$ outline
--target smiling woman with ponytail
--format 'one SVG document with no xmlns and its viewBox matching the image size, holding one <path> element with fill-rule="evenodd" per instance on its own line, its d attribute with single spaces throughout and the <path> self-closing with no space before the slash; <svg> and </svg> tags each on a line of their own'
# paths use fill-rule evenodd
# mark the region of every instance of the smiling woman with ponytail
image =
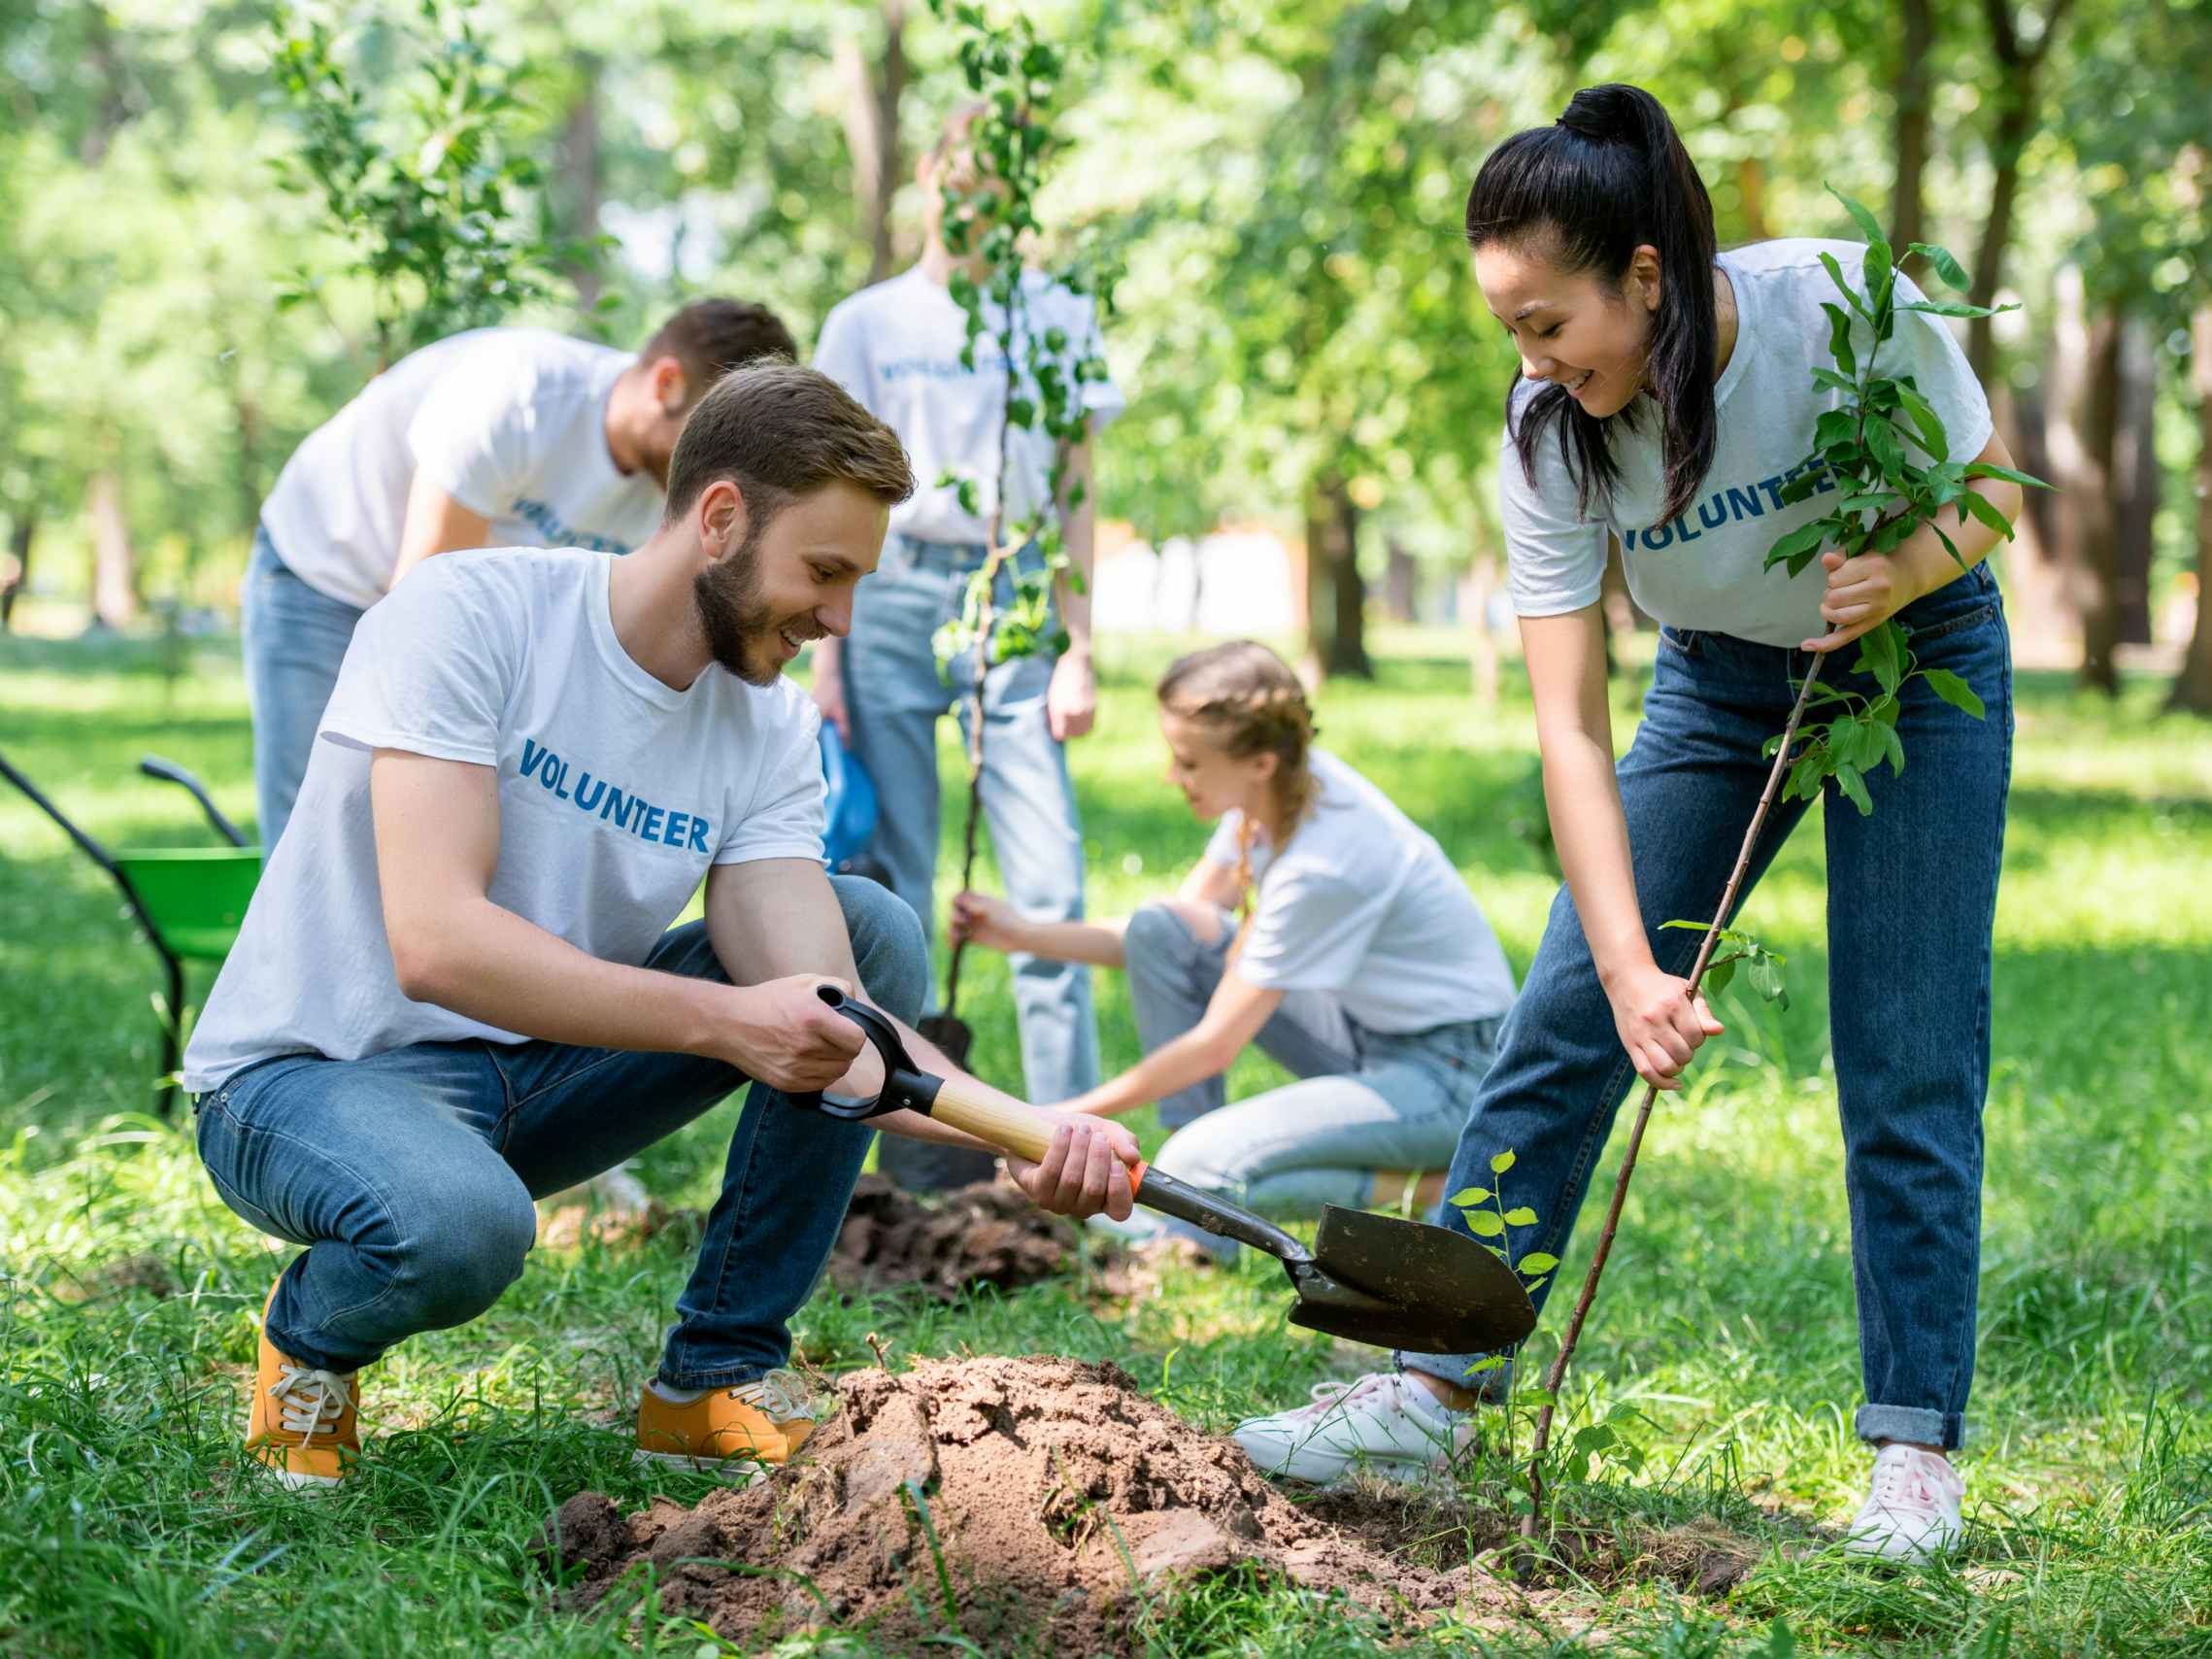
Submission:
<svg viewBox="0 0 2212 1659">
<path fill-rule="evenodd" d="M 1917 1559 L 1959 1539 L 1961 1482 L 1946 1455 L 1961 1444 L 1973 1358 L 1992 936 L 2012 733 L 2009 651 L 1997 588 L 1982 561 L 1996 537 L 1976 519 L 1954 534 L 1957 561 L 1926 525 L 1886 556 L 1828 553 L 1794 578 L 1763 571 L 1765 550 L 1829 505 L 1783 498 L 1840 391 L 1818 389 L 1812 373 L 1828 362 L 1825 251 L 1856 273 L 1863 248 L 1795 239 L 1719 253 L 1706 189 L 1662 106 L 1643 89 L 1616 84 L 1578 91 L 1555 124 L 1514 135 L 1484 160 L 1467 198 L 1465 229 L 1486 303 L 1521 355 L 1499 450 L 1501 518 L 1536 711 L 1550 818 L 1566 880 L 1455 1155 L 1448 1187 L 1488 1186 L 1491 1157 L 1514 1152 L 1513 1200 L 1541 1218 L 1523 1249 L 1559 1257 L 1622 1099 L 1637 1076 L 1665 1091 L 1721 1024 L 1685 979 L 1701 938 L 1661 924 L 1712 912 L 1770 770 L 1762 745 L 1783 728 L 1808 666 L 1894 616 L 1923 666 L 1958 674 L 1988 707 L 1982 722 L 1946 707 L 1918 677 L 1905 686 L 1897 727 L 1912 766 L 1866 779 L 1874 813 L 1826 809 L 1829 1008 L 1866 1395 L 1854 1426 L 1879 1452 L 1849 1543 L 1860 1552 Z M 1263 1467 L 1325 1478 L 1357 1465 L 1418 1473 L 1449 1446 L 1503 1374 L 1470 1355 L 1400 1355 L 1400 1366 L 1314 1405 L 1241 1424 L 1237 1438 Z M 1953 456 L 2008 465 L 1980 387 L 1956 343 L 1900 275 L 1896 333 L 1875 356 L 1876 374 L 1912 383 L 1942 419 Z M 1662 625 L 1641 728 L 1616 768 L 1598 599 L 1609 536 L 1620 539 L 1629 592 Z M 1809 804 L 1778 802 L 1746 874 L 1755 883 Z M 1877 690 L 1843 655 L 1822 680 L 1848 692 Z M 1972 485 L 2009 520 L 2020 504 L 2012 484 Z"/>
</svg>

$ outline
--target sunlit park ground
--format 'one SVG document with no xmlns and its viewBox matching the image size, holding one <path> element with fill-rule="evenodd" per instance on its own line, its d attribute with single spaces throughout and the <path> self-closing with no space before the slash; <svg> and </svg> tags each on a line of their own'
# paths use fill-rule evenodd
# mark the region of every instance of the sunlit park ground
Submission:
<svg viewBox="0 0 2212 1659">
<path fill-rule="evenodd" d="M 1846 1430 L 1860 1386 L 1827 1019 L 1820 838 L 1802 830 L 1753 902 L 1750 923 L 1791 961 L 1788 1013 L 1727 997 L 1728 1033 L 1660 1111 L 1568 1400 L 1577 1421 L 1610 1415 L 1630 1449 L 1560 1496 L 1559 1525 L 1616 1547 L 1582 1550 L 1523 1627 L 1392 1639 L 1402 1652 L 2194 1654 L 2212 1652 L 2212 728 L 2161 717 L 2149 683 L 2108 706 L 2031 675 L 2025 684 L 1996 952 L 1979 1379 L 1968 1456 L 1970 1549 L 1957 1565 L 1893 1574 L 1847 1566 L 1823 1540 L 1861 1492 L 1866 1460 Z M 698 1626 L 561 1613 L 527 1550 L 549 1507 L 586 1486 L 642 1501 L 620 1430 L 688 1260 L 681 1229 L 644 1243 L 542 1252 L 489 1317 L 408 1343 L 370 1376 L 372 1457 L 355 1492 L 318 1506 L 268 1494 L 245 1473 L 237 1445 L 255 1310 L 285 1254 L 224 1211 L 200 1176 L 181 1119 L 156 1115 L 155 959 L 131 933 L 110 885 L 12 792 L 0 804 L 0 1651 L 28 1655 L 723 1652 Z M 1117 1359 L 1158 1400 L 1211 1430 L 1374 1359 L 1284 1326 L 1279 1274 L 1255 1262 L 1231 1273 L 1176 1278 L 1134 1306 L 1099 1300 L 1078 1279 L 953 1305 L 817 1297 L 797 1322 L 801 1357 L 825 1371 L 871 1364 L 870 1332 L 893 1354 L 1059 1352 Z M 233 816 L 250 819 L 249 731 L 233 647 L 207 641 L 169 666 L 153 647 L 0 641 L 0 748 L 103 839 L 196 845 L 207 832 L 184 796 L 135 774 L 150 750 L 199 770 Z M 1330 684 L 1319 698 L 1324 743 L 1349 754 L 1441 837 L 1525 968 L 1555 883 L 1527 832 L 1533 726 L 1523 689 L 1481 714 L 1451 636 L 1391 635 L 1375 685 Z M 1178 878 L 1202 842 L 1159 772 L 1148 686 L 1170 647 L 1122 645 L 1110 659 L 1100 730 L 1076 752 L 1095 910 L 1117 913 Z M 1387 1642 L 1343 1606 L 1235 1578 L 1154 1603 L 1138 1638 L 1158 1655 L 1361 1653 Z M 1693 1523 L 1750 1540 L 1758 1564 L 1718 1595 L 1665 1573 L 1647 1541 Z M 647 1184 L 683 1204 L 709 1199 L 727 1124 L 713 1117 L 646 1156 Z M 1013 1030 L 996 963 L 972 974 L 981 1069 L 1012 1082 Z M 1108 1062 L 1137 1056 L 1126 999 L 1111 977 L 1099 993 Z M 780 1653 L 868 1652 L 865 1632 L 785 1637 Z M 1020 1652 L 1016 1640 L 946 1636 L 943 1651 Z M 1496 1504 L 1503 1464 L 1477 1466 L 1470 1495 Z M 1449 1560 L 1457 1542 L 1409 1529 L 1408 1546 Z M 1561 1273 L 1578 1281 L 1596 1228 L 1586 1224 Z M 1639 687 L 1629 672 L 1617 701 L 1625 742 Z"/>
</svg>

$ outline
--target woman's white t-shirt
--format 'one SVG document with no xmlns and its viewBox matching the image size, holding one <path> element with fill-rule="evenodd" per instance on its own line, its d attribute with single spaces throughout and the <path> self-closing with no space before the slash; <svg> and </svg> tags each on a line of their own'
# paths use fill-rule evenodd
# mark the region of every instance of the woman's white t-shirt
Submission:
<svg viewBox="0 0 2212 1659">
<path fill-rule="evenodd" d="M 1612 492 L 1594 492 L 1587 519 L 1554 429 L 1539 444 L 1535 481 L 1529 483 L 1510 434 L 1535 386 L 1525 382 L 1517 390 L 1500 456 L 1500 491 L 1514 605 L 1521 616 L 1545 617 L 1579 610 L 1598 600 L 1609 530 L 1621 537 L 1626 584 L 1637 604 L 1662 624 L 1789 648 L 1821 634 L 1826 574 L 1816 559 L 1794 577 L 1762 568 L 1766 553 L 1784 533 L 1831 511 L 1832 478 L 1807 500 L 1783 505 L 1782 487 L 1805 468 L 1817 418 L 1843 402 L 1842 392 L 1814 386 L 1813 369 L 1831 367 L 1829 323 L 1821 302 L 1842 300 L 1819 256 L 1830 253 L 1853 282 L 1859 282 L 1866 250 L 1855 244 L 1798 239 L 1758 244 L 1718 256 L 1735 297 L 1739 327 L 1732 354 L 1715 388 L 1717 428 L 1714 459 L 1689 509 L 1669 522 L 1658 522 L 1663 499 L 1663 455 L 1655 406 L 1639 396 L 1640 422 L 1612 417 L 1606 434 L 1620 475 Z M 1942 421 L 1952 460 L 1971 460 L 1987 446 L 1993 430 L 1987 397 L 1954 336 L 1939 316 L 1898 311 L 1892 339 L 1875 357 L 1877 375 L 1912 381 Z M 1901 274 L 1894 289 L 1899 306 L 1925 296 Z M 1855 319 L 1854 346 L 1862 356 L 1871 343 L 1871 326 Z M 1908 437 L 1907 457 L 1925 463 L 1926 454 Z"/>
<path fill-rule="evenodd" d="M 1381 791 L 1334 755 L 1316 749 L 1308 759 L 1317 786 L 1314 803 L 1279 854 L 1256 831 L 1250 857 L 1257 892 L 1235 971 L 1258 989 L 1333 993 L 1354 1024 L 1379 1033 L 1406 1033 L 1504 1015 L 1517 995 L 1511 967 L 1487 918 L 1433 836 L 1414 823 Z M 1207 847 L 1206 858 L 1235 866 L 1242 813 L 1225 813 Z"/>
</svg>

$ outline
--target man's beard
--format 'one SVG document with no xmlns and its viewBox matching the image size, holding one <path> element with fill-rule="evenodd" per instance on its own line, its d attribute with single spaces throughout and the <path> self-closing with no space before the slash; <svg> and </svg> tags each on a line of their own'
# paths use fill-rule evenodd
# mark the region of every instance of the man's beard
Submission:
<svg viewBox="0 0 2212 1659">
<path fill-rule="evenodd" d="M 694 582 L 694 597 L 699 623 L 715 661 L 748 684 L 763 687 L 773 684 L 781 673 L 782 661 L 766 657 L 766 640 L 775 636 L 768 610 L 761 598 L 762 584 L 756 554 L 765 525 L 754 525 L 737 551 L 698 572 Z"/>
</svg>

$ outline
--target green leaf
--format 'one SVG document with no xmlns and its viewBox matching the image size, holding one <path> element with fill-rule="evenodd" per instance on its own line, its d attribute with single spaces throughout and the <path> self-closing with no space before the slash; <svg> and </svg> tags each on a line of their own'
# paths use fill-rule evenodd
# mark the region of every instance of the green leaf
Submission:
<svg viewBox="0 0 2212 1659">
<path fill-rule="evenodd" d="M 1865 434 L 1866 448 L 1886 473 L 1893 475 L 1904 468 L 1905 457 L 1894 426 L 1888 418 L 1870 419 L 1866 422 Z"/>
<path fill-rule="evenodd" d="M 1517 1265 L 1519 1270 L 1525 1273 L 1547 1273 L 1557 1268 L 1558 1260 L 1556 1256 L 1543 1252 L 1531 1252 L 1523 1256 Z"/>
<path fill-rule="evenodd" d="M 1726 958 L 1709 965 L 1701 982 L 1701 992 L 1709 999 L 1718 998 L 1732 980 L 1740 958 Z"/>
<path fill-rule="evenodd" d="M 1861 637 L 1860 664 L 1873 674 L 1886 693 L 1894 694 L 1903 676 L 1904 644 L 1900 633 L 1894 624 L 1887 621 Z"/>
<path fill-rule="evenodd" d="M 1501 1236 L 1505 1231 L 1505 1222 L 1492 1210 L 1477 1208 L 1465 1212 L 1466 1224 L 1471 1232 L 1480 1237 L 1493 1237 Z"/>
<path fill-rule="evenodd" d="M 1511 1149 L 1492 1156 L 1490 1162 L 1490 1167 L 1494 1174 L 1501 1174 L 1513 1168 L 1516 1161 L 1516 1155 Z"/>
<path fill-rule="evenodd" d="M 1894 775 L 1901 775 L 1904 768 L 1904 753 L 1901 741 L 1893 726 L 1876 721 L 1875 728 L 1878 733 L 1887 759 L 1891 763 Z"/>
<path fill-rule="evenodd" d="M 1962 293 L 1970 292 L 1971 288 L 1969 276 L 1949 252 L 1938 246 L 1914 241 L 1909 246 L 1910 252 L 1924 257 L 1946 285 Z"/>
<path fill-rule="evenodd" d="M 1906 303 L 1895 308 L 1902 311 L 1927 313 L 1946 317 L 1970 319 L 1994 316 L 2003 311 L 2018 309 L 2018 306 L 1985 307 L 1960 303 L 1924 300 Z"/>
<path fill-rule="evenodd" d="M 1983 701 L 1960 675 L 1941 669 L 1925 669 L 1923 673 L 1931 690 L 1943 700 L 1978 719 L 1984 718 L 1986 711 Z"/>
<path fill-rule="evenodd" d="M 1858 423 L 1856 416 L 1848 408 L 1825 411 L 1817 418 L 1814 440 L 1815 449 L 1824 450 L 1834 444 L 1853 441 L 1856 437 Z"/>
<path fill-rule="evenodd" d="M 1524 1289 L 1531 1294 L 1548 1281 L 1548 1277 L 1541 1276 L 1527 1282 Z"/>
<path fill-rule="evenodd" d="M 1505 1210 L 1504 1219 L 1511 1226 L 1525 1226 L 1534 1225 L 1538 1219 L 1536 1213 L 1531 1207 L 1524 1205 Z"/>
<path fill-rule="evenodd" d="M 1450 1196 L 1446 1202 L 1453 1206 L 1465 1208 L 1488 1202 L 1492 1195 L 1489 1189 L 1477 1187 L 1467 1187 Z"/>
<path fill-rule="evenodd" d="M 2013 525 L 1994 504 L 1974 491 L 1962 491 L 1958 502 L 1962 522 L 1965 515 L 1970 514 L 2003 539 L 2010 539 L 2013 535 Z"/>
<path fill-rule="evenodd" d="M 1501 1369 L 1506 1363 L 1505 1356 L 1493 1354 L 1476 1360 L 1464 1368 L 1463 1375 L 1472 1376 Z"/>
<path fill-rule="evenodd" d="M 1883 243 L 1886 239 L 1882 226 L 1869 210 L 1856 200 L 1839 191 L 1831 185 L 1826 185 L 1828 190 L 1848 212 L 1868 244 Z"/>
<path fill-rule="evenodd" d="M 1841 372 L 1848 375 L 1857 375 L 1857 358 L 1851 340 L 1851 320 L 1849 314 L 1841 307 L 1829 302 L 1822 302 L 1824 311 L 1827 313 L 1830 321 L 1830 355 Z"/>
<path fill-rule="evenodd" d="M 1857 291 L 1845 280 L 1839 263 L 1832 254 L 1823 251 L 1818 256 L 1836 286 L 1853 310 L 1872 322 Z M 1856 373 L 1855 368 L 1848 372 Z"/>
<path fill-rule="evenodd" d="M 1765 558 L 1765 568 L 1771 569 L 1775 564 L 1793 559 L 1808 557 L 1826 545 L 1831 532 L 1830 523 L 1824 519 L 1801 525 L 1779 538 L 1769 550 Z"/>
<path fill-rule="evenodd" d="M 1900 386 L 1898 389 L 1899 399 L 1918 429 L 1922 445 L 1931 457 L 1940 460 L 1948 457 L 1948 441 L 1944 426 L 1931 405 L 1913 389 Z"/>
<path fill-rule="evenodd" d="M 1979 477 L 2003 479 L 2028 488 L 2053 489 L 2049 483 L 2014 469 L 1994 464 L 1976 461 L 1968 464 L 1963 469 L 1962 476 L 1969 478 Z"/>
<path fill-rule="evenodd" d="M 1859 766 L 1847 762 L 1839 761 L 1834 773 L 1840 789 L 1856 805 L 1862 816 L 1870 816 L 1874 809 Z"/>
<path fill-rule="evenodd" d="M 1677 919 L 1661 923 L 1661 930 L 1674 930 L 1691 931 L 1703 932 L 1712 931 L 1712 924 Z M 1779 735 L 1774 741 L 1779 741 Z"/>
<path fill-rule="evenodd" d="M 1786 990 L 1780 970 L 1774 960 L 1762 953 L 1748 962 L 1746 972 L 1749 982 L 1761 998 L 1767 1000 L 1786 1003 Z"/>
</svg>

